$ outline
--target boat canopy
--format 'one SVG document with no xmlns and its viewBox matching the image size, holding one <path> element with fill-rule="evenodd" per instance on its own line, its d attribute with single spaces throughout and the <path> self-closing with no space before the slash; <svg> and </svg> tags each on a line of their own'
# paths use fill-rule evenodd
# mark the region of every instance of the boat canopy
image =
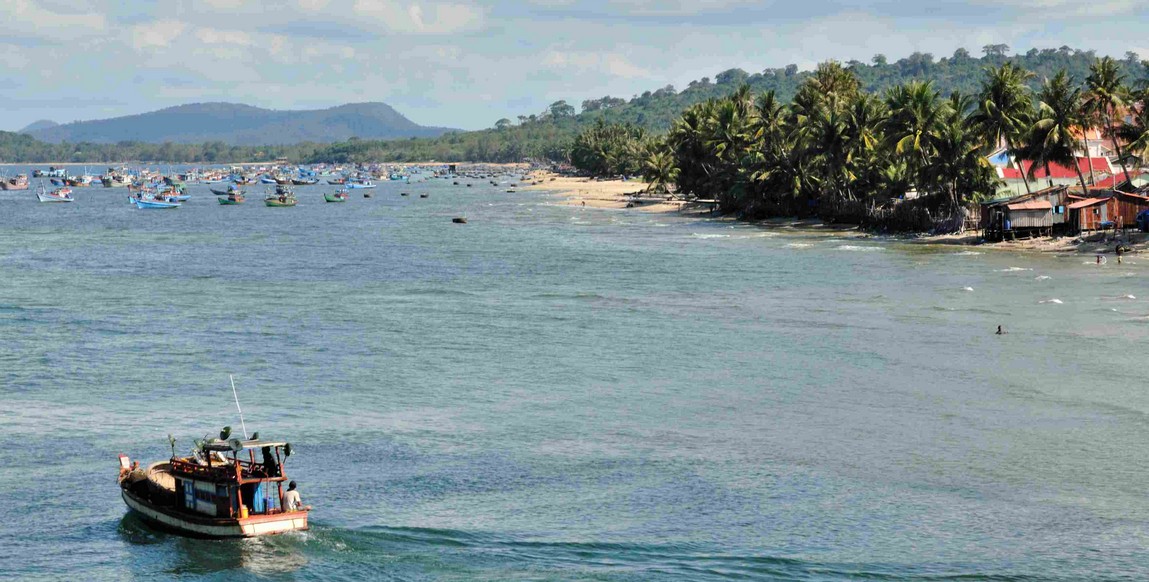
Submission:
<svg viewBox="0 0 1149 582">
<path fill-rule="evenodd" d="M 240 441 L 243 450 L 252 449 L 261 449 L 264 447 L 283 447 L 288 443 L 281 441 L 247 440 L 237 439 L 231 439 Z M 230 452 L 234 450 L 229 441 L 214 441 L 203 446 L 203 450 L 211 451 Z"/>
</svg>

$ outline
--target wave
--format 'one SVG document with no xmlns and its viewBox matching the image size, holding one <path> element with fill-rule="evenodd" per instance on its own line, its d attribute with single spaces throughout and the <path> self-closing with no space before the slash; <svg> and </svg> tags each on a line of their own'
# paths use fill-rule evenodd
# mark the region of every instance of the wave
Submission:
<svg viewBox="0 0 1149 582">
<path fill-rule="evenodd" d="M 1007 268 L 995 270 L 995 272 L 1014 272 L 1033 271 L 1033 268 L 1012 267 Z"/>
<path fill-rule="evenodd" d="M 1051 298 L 1051 299 L 1042 300 L 1037 303 L 1042 304 L 1059 304 L 1057 305 L 1063 304 L 1063 301 L 1059 299 L 1055 298 Z"/>
<path fill-rule="evenodd" d="M 791 248 L 808 248 L 814 246 L 809 243 L 790 243 L 784 246 Z"/>
<path fill-rule="evenodd" d="M 1034 278 L 1038 281 L 1048 280 L 1052 279 L 1052 277 L 1045 275 L 1041 275 Z"/>
<path fill-rule="evenodd" d="M 983 252 L 973 251 L 963 251 L 961 252 L 953 253 L 953 256 L 974 256 L 983 255 Z"/>
<path fill-rule="evenodd" d="M 871 246 L 849 245 L 841 245 L 835 248 L 838 250 L 856 252 L 865 252 L 884 251 L 885 247 Z"/>
<path fill-rule="evenodd" d="M 701 239 L 715 239 L 730 238 L 732 235 L 724 234 L 712 234 L 692 233 L 691 236 L 692 238 Z"/>
<path fill-rule="evenodd" d="M 962 291 L 968 292 L 972 292 L 975 290 L 971 287 L 967 286 L 962 288 Z"/>
</svg>

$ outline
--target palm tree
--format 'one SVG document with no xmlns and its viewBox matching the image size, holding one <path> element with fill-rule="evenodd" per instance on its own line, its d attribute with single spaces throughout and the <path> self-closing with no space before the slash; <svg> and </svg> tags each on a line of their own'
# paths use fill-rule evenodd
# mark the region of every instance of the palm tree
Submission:
<svg viewBox="0 0 1149 582">
<path fill-rule="evenodd" d="M 1120 71 L 1119 65 L 1111 58 L 1107 56 L 1090 65 L 1090 73 L 1086 79 L 1087 90 L 1083 104 L 1086 110 L 1094 114 L 1099 115 L 1104 126 L 1104 132 L 1113 139 L 1126 181 L 1130 180 L 1129 173 L 1113 121 L 1127 101 L 1128 91 L 1124 84 L 1125 77 Z"/>
<path fill-rule="evenodd" d="M 1046 80 L 1038 96 L 1040 102 L 1036 119 L 1029 133 L 1025 150 L 1028 158 L 1034 161 L 1030 168 L 1030 178 L 1039 165 L 1044 166 L 1048 174 L 1050 163 L 1056 163 L 1073 167 L 1076 171 L 1084 194 L 1088 194 L 1088 188 L 1078 163 L 1076 154 L 1081 146 L 1073 132 L 1073 128 L 1081 126 L 1082 122 L 1079 116 L 1082 91 L 1072 81 L 1067 72 L 1063 69 L 1051 79 Z"/>
<path fill-rule="evenodd" d="M 661 143 L 654 143 L 647 146 L 646 155 L 642 161 L 644 178 L 649 182 L 648 192 L 668 193 L 670 184 L 676 182 L 680 170 L 676 167 L 674 157 L 666 145 Z"/>
<path fill-rule="evenodd" d="M 944 107 L 931 82 L 912 81 L 906 84 L 895 87 L 888 92 L 886 99 L 889 115 L 885 124 L 886 139 L 894 154 L 905 158 L 908 162 L 917 187 L 923 193 L 928 191 L 927 184 L 923 177 L 922 173 L 934 151 L 933 137 L 944 113 Z"/>
<path fill-rule="evenodd" d="M 996 148 L 1000 143 L 1005 142 L 1010 167 L 1015 167 L 1014 158 L 1017 154 L 1017 147 L 1022 137 L 1031 125 L 1033 116 L 1033 104 L 1029 89 L 1025 83 L 1034 74 L 1007 62 L 997 68 L 987 68 L 981 91 L 978 96 L 977 109 L 972 121 L 980 128 L 989 147 Z M 1022 178 L 1028 194 L 1030 191 L 1029 183 L 1023 171 Z"/>
</svg>

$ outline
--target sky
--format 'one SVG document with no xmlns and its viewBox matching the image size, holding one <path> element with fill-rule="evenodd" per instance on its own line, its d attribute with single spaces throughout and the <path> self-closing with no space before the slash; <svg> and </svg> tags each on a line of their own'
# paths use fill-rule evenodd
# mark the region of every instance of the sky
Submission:
<svg viewBox="0 0 1149 582">
<path fill-rule="evenodd" d="M 0 12 L 0 129 L 15 131 L 38 119 L 66 122 L 122 116 L 193 102 L 227 101 L 274 109 L 316 109 L 357 102 L 383 101 L 419 124 L 472 129 L 490 127 L 499 119 L 540 112 L 560 98 L 577 106 L 584 100 L 608 95 L 626 98 L 670 84 L 682 89 L 690 82 L 736 66 L 752 73 L 794 63 L 805 69 L 827 59 L 867 61 L 879 52 L 894 60 L 918 51 L 947 57 L 960 47 L 979 55 L 982 45 L 1004 43 L 1014 52 L 1065 46 L 1121 57 L 1129 50 L 1149 59 L 1149 38 L 1142 25 L 1149 20 L 1149 3 L 1144 0 L 940 0 L 668 1 L 646 0 L 531 0 L 526 2 L 345 0 L 2 0 Z"/>
</svg>

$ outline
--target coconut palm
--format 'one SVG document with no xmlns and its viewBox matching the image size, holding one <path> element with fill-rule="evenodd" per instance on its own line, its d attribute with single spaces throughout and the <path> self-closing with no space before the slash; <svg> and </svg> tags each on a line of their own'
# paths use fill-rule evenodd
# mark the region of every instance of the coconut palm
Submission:
<svg viewBox="0 0 1149 582">
<path fill-rule="evenodd" d="M 1016 147 L 1032 123 L 1033 113 L 1033 103 L 1031 93 L 1025 82 L 1034 75 L 1006 61 L 1001 67 L 987 69 L 977 101 L 977 110 L 972 120 L 980 129 L 988 146 L 993 149 L 1003 142 L 1006 147 L 1010 166 L 1015 167 L 1014 159 L 1018 152 Z M 1022 172 L 1022 177 L 1027 193 L 1031 191 L 1026 176 Z"/>
<path fill-rule="evenodd" d="M 928 188 L 922 173 L 934 151 L 933 139 L 938 125 L 942 118 L 945 108 L 931 82 L 912 81 L 906 84 L 895 87 L 887 93 L 886 104 L 889 110 L 889 115 L 884 125 L 887 143 L 894 155 L 904 157 L 908 163 L 915 178 L 915 184 L 921 192 L 927 192 Z"/>
<path fill-rule="evenodd" d="M 1116 61 L 1107 56 L 1094 62 L 1090 67 L 1090 73 L 1086 79 L 1086 91 L 1084 95 L 1083 105 L 1086 111 L 1100 117 L 1104 133 L 1114 139 L 1114 143 L 1125 178 L 1128 182 L 1130 177 L 1122 150 L 1120 141 L 1117 137 L 1117 129 L 1114 125 L 1114 118 L 1119 116 L 1128 99 L 1128 90 L 1124 84 L 1125 76 L 1120 72 L 1120 68 Z"/>
<path fill-rule="evenodd" d="M 1077 153 L 1082 146 L 1074 133 L 1074 128 L 1081 126 L 1080 107 L 1082 92 L 1073 82 L 1065 70 L 1061 70 L 1051 79 L 1047 79 L 1038 95 L 1039 103 L 1037 117 L 1027 137 L 1025 152 L 1026 158 L 1034 161 L 1029 170 L 1031 179 L 1037 166 L 1044 166 L 1048 172 L 1050 164 L 1055 163 L 1073 167 L 1078 175 L 1083 193 L 1089 191 L 1077 160 Z"/>
</svg>

